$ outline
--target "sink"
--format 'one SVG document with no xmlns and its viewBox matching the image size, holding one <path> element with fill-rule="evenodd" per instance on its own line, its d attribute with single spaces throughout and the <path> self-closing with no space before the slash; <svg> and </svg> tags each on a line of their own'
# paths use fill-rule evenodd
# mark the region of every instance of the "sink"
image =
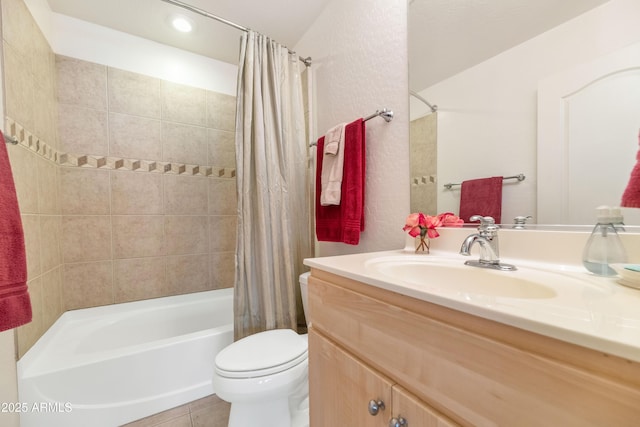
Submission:
<svg viewBox="0 0 640 427">
<path fill-rule="evenodd" d="M 525 299 L 548 299 L 557 297 L 557 292 L 550 285 L 562 278 L 563 283 L 567 278 L 555 273 L 534 269 L 520 267 L 515 271 L 500 271 L 480 268 L 464 265 L 464 260 L 432 256 L 392 256 L 371 259 L 366 262 L 365 269 L 370 273 L 381 275 L 386 278 L 412 285 L 418 286 L 426 290 L 433 290 L 443 293 L 449 293 L 495 297 Z"/>
</svg>

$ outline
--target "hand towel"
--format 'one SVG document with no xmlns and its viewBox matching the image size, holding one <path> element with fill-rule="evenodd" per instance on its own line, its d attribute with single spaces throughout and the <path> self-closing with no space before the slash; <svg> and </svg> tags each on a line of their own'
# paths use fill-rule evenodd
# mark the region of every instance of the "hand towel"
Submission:
<svg viewBox="0 0 640 427">
<path fill-rule="evenodd" d="M 493 217 L 496 223 L 501 223 L 501 217 L 503 177 L 492 177 L 479 179 L 463 181 L 461 188 L 460 209 L 460 217 L 468 224 L 470 217 L 474 215 L 489 216 Z"/>
<path fill-rule="evenodd" d="M 332 128 L 326 133 L 324 138 L 323 161 L 323 166 L 321 180 L 321 193 L 320 202 L 322 206 L 335 205 L 339 205 L 341 200 L 341 188 L 343 175 L 344 159 L 344 146 L 345 124 L 343 123 Z"/>
<path fill-rule="evenodd" d="M 621 207 L 631 207 L 640 208 L 640 147 L 636 155 L 636 163 L 634 167 L 631 172 L 629 181 L 624 192 L 622 196 Z M 639 131 L 638 140 L 640 146 L 640 133 Z"/>
<path fill-rule="evenodd" d="M 322 206 L 320 202 L 321 181 L 323 165 L 323 157 L 320 153 L 324 151 L 325 137 L 321 137 L 318 141 L 317 150 L 318 148 L 316 175 L 316 234 L 319 241 L 341 242 L 353 245 L 359 244 L 360 234 L 364 229 L 365 158 L 365 128 L 363 119 L 359 119 L 345 126 L 344 149 L 344 170 L 341 188 L 342 200 L 340 205 Z"/>
<path fill-rule="evenodd" d="M 26 261 L 23 231 L 15 187 L 10 165 L 4 136 L 0 133 L 0 207 L 3 207 L 0 211 L 0 331 L 11 329 L 30 322 L 32 318 L 31 304 L 26 283 L 27 278 Z"/>
</svg>

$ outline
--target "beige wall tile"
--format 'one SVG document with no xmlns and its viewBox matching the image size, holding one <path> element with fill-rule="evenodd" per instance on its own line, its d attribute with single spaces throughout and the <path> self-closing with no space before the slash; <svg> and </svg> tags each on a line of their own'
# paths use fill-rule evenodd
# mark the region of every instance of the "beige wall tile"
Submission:
<svg viewBox="0 0 640 427">
<path fill-rule="evenodd" d="M 65 167 L 60 167 L 61 206 L 62 214 L 75 215 L 106 215 L 110 213 L 110 194 L 109 171 L 105 171 L 85 168 Z"/>
<path fill-rule="evenodd" d="M 153 216 L 112 216 L 112 226 L 114 254 L 114 259 L 125 258 L 159 256 L 164 254 L 164 224 L 163 217 L 159 215 Z"/>
<path fill-rule="evenodd" d="M 164 161 L 201 165 L 206 161 L 208 153 L 207 140 L 207 128 L 168 122 L 163 122 L 162 127 L 162 149 Z"/>
<path fill-rule="evenodd" d="M 205 126 L 206 122 L 206 91 L 201 89 L 179 84 L 166 81 L 162 81 L 162 119 L 168 121 L 201 126 Z"/>
<path fill-rule="evenodd" d="M 111 259 L 111 218 L 108 216 L 63 216 L 62 223 L 63 236 L 62 241 L 63 258 L 65 263 L 106 260 Z"/>
<path fill-rule="evenodd" d="M 210 289 L 208 255 L 204 254 L 200 255 L 169 256 L 166 260 L 167 270 L 167 283 L 169 292 L 173 295 L 203 291 Z"/>
<path fill-rule="evenodd" d="M 208 231 L 208 216 L 172 216 L 168 215 L 164 217 L 164 224 L 166 240 L 166 255 L 194 254 L 204 254 L 208 253 L 208 241 L 207 237 Z"/>
<path fill-rule="evenodd" d="M 235 216 L 210 216 L 210 252 L 231 252 L 235 251 L 236 241 L 236 229 L 237 221 Z"/>
<path fill-rule="evenodd" d="M 2 2 L 2 8 L 3 19 L 2 28 L 2 33 L 3 39 L 7 41 L 11 46 L 21 52 L 29 52 L 35 49 L 33 35 L 37 31 L 37 27 L 24 1 L 18 0 L 7 0 Z"/>
<path fill-rule="evenodd" d="M 32 70 L 35 82 L 40 85 L 47 95 L 47 100 L 56 101 L 56 80 L 57 76 L 55 64 L 55 55 L 46 38 L 34 20 L 32 20 L 35 30 L 32 34 L 32 42 L 33 46 L 32 57 Z M 42 98 L 37 98 L 38 101 L 42 101 Z"/>
<path fill-rule="evenodd" d="M 206 215 L 208 210 L 208 178 L 204 177 L 195 177 L 168 175 L 163 175 L 164 197 L 164 208 L 166 214 L 177 214 Z"/>
<path fill-rule="evenodd" d="M 11 164 L 14 181 L 20 209 L 21 213 L 38 214 L 38 159 L 36 154 L 23 147 L 9 144 L 7 147 Z"/>
<path fill-rule="evenodd" d="M 27 260 L 27 273 L 29 281 L 41 274 L 41 267 L 40 250 L 41 246 L 40 231 L 40 215 L 32 215 L 28 214 L 21 217 L 25 241 L 25 248 Z"/>
<path fill-rule="evenodd" d="M 102 65 L 60 55 L 56 55 L 57 85 L 57 99 L 61 103 L 103 111 L 107 111 L 107 67 Z"/>
<path fill-rule="evenodd" d="M 62 231 L 61 226 L 62 220 L 62 216 L 56 216 L 40 215 L 40 250 L 41 268 L 43 273 L 58 267 L 62 263 L 61 248 Z"/>
<path fill-rule="evenodd" d="M 235 277 L 235 252 L 218 252 L 210 254 L 210 278 L 211 282 L 210 287 L 212 289 L 218 289 L 234 287 Z"/>
<path fill-rule="evenodd" d="M 106 112 L 67 104 L 59 104 L 58 124 L 59 128 L 59 145 L 63 151 L 75 154 L 108 155 L 108 121 Z"/>
<path fill-rule="evenodd" d="M 235 122 L 236 98 L 232 96 L 211 91 L 207 91 L 207 127 L 220 130 L 235 131 Z"/>
<path fill-rule="evenodd" d="M 112 304 L 114 302 L 113 289 L 113 264 L 111 260 L 97 262 L 64 264 L 63 273 L 63 293 L 64 309 L 67 310 Z"/>
<path fill-rule="evenodd" d="M 58 195 L 58 166 L 54 163 L 41 157 L 39 157 L 37 161 L 38 169 L 38 199 L 39 213 L 44 214 L 60 214 L 60 201 Z"/>
<path fill-rule="evenodd" d="M 45 331 L 61 316 L 64 311 L 62 297 L 62 267 L 58 267 L 49 271 L 42 275 L 42 314 L 43 330 Z"/>
<path fill-rule="evenodd" d="M 5 90 L 5 105 L 6 109 L 5 114 L 13 119 L 27 129 L 33 129 L 34 125 L 33 111 L 34 99 L 34 83 L 32 74 L 29 72 L 30 66 L 29 58 L 5 42 L 3 46 L 4 60 Z"/>
<path fill-rule="evenodd" d="M 27 283 L 31 303 L 33 318 L 31 322 L 17 328 L 18 352 L 19 357 L 21 357 L 31 348 L 44 332 L 42 317 L 42 285 L 41 278 L 39 277 Z"/>
<path fill-rule="evenodd" d="M 237 215 L 237 204 L 236 183 L 236 179 L 229 179 L 209 178 L 209 215 Z"/>
<path fill-rule="evenodd" d="M 207 164 L 213 166 L 229 168 L 236 168 L 235 149 L 235 132 L 213 129 L 208 129 L 208 160 Z"/>
<path fill-rule="evenodd" d="M 165 269 L 166 261 L 164 257 L 157 258 L 145 258 L 123 259 L 114 261 L 114 276 L 115 280 L 114 293 L 116 303 L 166 296 L 169 294 L 166 279 Z"/>
<path fill-rule="evenodd" d="M 108 89 L 109 109 L 111 112 L 120 113 L 159 119 L 161 118 L 161 80 L 151 77 L 127 71 L 117 69 L 109 67 L 107 72 L 108 74 Z"/>
<path fill-rule="evenodd" d="M 161 214 L 163 210 L 162 176 L 158 174 L 121 171 L 113 171 L 110 173 L 111 179 L 111 202 L 112 212 L 114 215 L 127 214 Z"/>
<path fill-rule="evenodd" d="M 57 148 L 57 137 L 58 127 L 57 123 L 58 115 L 58 106 L 55 100 L 53 89 L 42 86 L 39 82 L 34 83 L 35 98 L 38 101 L 33 104 L 33 112 L 34 126 L 33 133 L 53 148 Z"/>
<path fill-rule="evenodd" d="M 109 113 L 109 126 L 110 134 L 109 151 L 111 156 L 125 157 L 138 159 L 157 160 L 161 159 L 161 124 L 160 120 L 123 114 L 113 113 Z"/>
</svg>

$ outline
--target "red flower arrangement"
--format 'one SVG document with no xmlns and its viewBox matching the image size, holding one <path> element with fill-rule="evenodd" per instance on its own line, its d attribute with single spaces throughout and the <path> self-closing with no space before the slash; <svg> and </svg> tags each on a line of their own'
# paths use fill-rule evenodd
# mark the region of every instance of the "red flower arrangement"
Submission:
<svg viewBox="0 0 640 427">
<path fill-rule="evenodd" d="M 416 252 L 425 251 L 427 254 L 429 251 L 429 239 L 440 237 L 436 227 L 458 227 L 463 225 L 464 221 L 460 218 L 452 213 L 448 212 L 439 214 L 435 216 L 429 216 L 419 212 L 410 214 L 407 218 L 403 231 L 407 231 L 410 236 L 415 237 L 420 236 L 420 242 L 416 249 Z"/>
</svg>

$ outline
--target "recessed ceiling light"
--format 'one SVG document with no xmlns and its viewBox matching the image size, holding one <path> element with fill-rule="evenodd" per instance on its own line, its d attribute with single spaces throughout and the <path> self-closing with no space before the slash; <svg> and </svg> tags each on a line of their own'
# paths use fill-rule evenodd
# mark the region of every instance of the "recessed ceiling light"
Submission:
<svg viewBox="0 0 640 427">
<path fill-rule="evenodd" d="M 176 15 L 171 18 L 171 23 L 174 28 L 179 31 L 187 33 L 193 31 L 194 24 L 192 20 L 184 16 L 180 15 Z"/>
</svg>

